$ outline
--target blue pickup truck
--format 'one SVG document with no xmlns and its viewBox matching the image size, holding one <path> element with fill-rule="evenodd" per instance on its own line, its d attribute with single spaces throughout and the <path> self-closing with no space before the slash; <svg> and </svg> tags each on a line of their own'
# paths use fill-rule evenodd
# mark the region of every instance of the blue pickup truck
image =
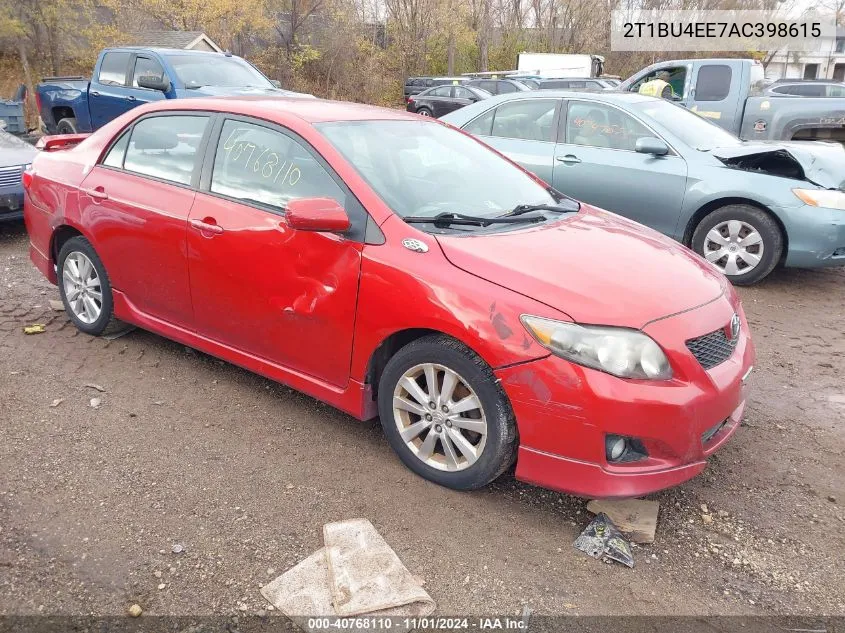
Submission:
<svg viewBox="0 0 845 633">
<path fill-rule="evenodd" d="M 222 53 L 176 49 L 126 47 L 104 49 L 100 54 L 90 81 L 83 77 L 47 77 L 36 87 L 36 100 L 46 132 L 52 134 L 68 134 L 93 131 L 134 107 L 156 100 L 210 96 L 249 95 L 269 95 L 314 98 L 310 95 L 283 90 L 278 83 L 270 80 L 246 60 L 228 53 Z"/>
</svg>

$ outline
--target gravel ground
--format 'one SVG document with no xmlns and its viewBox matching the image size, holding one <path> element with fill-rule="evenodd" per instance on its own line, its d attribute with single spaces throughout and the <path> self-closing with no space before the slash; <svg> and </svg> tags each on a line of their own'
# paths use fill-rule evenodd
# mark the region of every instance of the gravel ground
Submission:
<svg viewBox="0 0 845 633">
<path fill-rule="evenodd" d="M 321 526 L 328 521 L 368 517 L 438 603 L 437 614 L 519 614 L 527 604 L 535 614 L 845 614 L 845 489 L 845 434 L 842 423 L 845 410 L 845 270 L 779 271 L 759 287 L 740 290 L 759 352 L 746 419 L 733 440 L 714 457 L 703 475 L 680 487 L 651 496 L 662 503 L 656 542 L 634 548 L 635 569 L 595 561 L 571 546 L 589 519 L 583 500 L 524 485 L 506 476 L 479 493 L 459 493 L 435 486 L 409 473 L 392 454 L 376 422 L 362 423 L 289 389 L 139 329 L 111 342 L 77 333 L 64 315 L 48 306 L 58 293 L 29 263 L 23 226 L 0 227 L 0 614 L 122 614 L 135 602 L 149 615 L 253 614 L 267 608 L 258 588 L 321 546 Z M 21 328 L 30 323 L 46 323 L 46 333 L 26 337 Z"/>
</svg>

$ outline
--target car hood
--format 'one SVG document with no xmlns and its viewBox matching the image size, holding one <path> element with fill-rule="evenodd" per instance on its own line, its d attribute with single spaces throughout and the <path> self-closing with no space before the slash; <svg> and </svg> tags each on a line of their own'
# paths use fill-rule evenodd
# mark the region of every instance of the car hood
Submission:
<svg viewBox="0 0 845 633">
<path fill-rule="evenodd" d="M 207 86 L 194 89 L 184 89 L 184 96 L 191 97 L 203 97 L 248 96 L 274 96 L 285 97 L 316 98 L 312 95 L 275 88 L 243 87 Z"/>
<path fill-rule="evenodd" d="M 771 158 L 790 161 L 797 165 L 800 175 L 798 179 L 805 180 L 824 188 L 845 190 L 845 147 L 841 143 L 810 141 L 782 141 L 780 142 L 764 142 L 744 143 L 740 145 L 714 148 L 709 152 L 715 157 L 728 166 L 755 172 L 769 173 L 778 176 L 783 174 L 769 170 L 767 161 Z"/>
<path fill-rule="evenodd" d="M 31 163 L 38 151 L 33 146 L 10 134 L 0 131 L 0 167 L 5 167 L 21 165 Z"/>
<path fill-rule="evenodd" d="M 581 211 L 557 222 L 535 227 L 498 233 L 468 236 L 436 235 L 447 260 L 460 269 L 546 304 L 566 314 L 576 322 L 639 328 L 656 319 L 688 310 L 712 301 L 724 293 L 728 281 L 711 265 L 680 244 L 650 229 L 611 213 L 582 204 Z"/>
</svg>

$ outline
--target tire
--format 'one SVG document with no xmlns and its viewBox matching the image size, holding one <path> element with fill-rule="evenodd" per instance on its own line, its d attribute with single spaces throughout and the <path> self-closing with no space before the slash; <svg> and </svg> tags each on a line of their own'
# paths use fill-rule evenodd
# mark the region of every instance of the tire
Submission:
<svg viewBox="0 0 845 633">
<path fill-rule="evenodd" d="M 456 340 L 444 335 L 429 335 L 414 341 L 399 350 L 388 362 L 379 382 L 378 405 L 381 422 L 389 443 L 404 464 L 416 474 L 443 486 L 459 490 L 470 490 L 482 487 L 494 480 L 514 463 L 518 443 L 515 420 L 509 401 L 499 385 L 490 367 L 474 352 Z M 413 380 L 423 391 L 422 396 L 428 396 L 426 366 L 433 367 L 438 392 L 434 409 L 427 409 L 405 389 L 406 378 Z M 419 413 L 394 408 L 394 396 L 398 393 L 406 401 L 418 408 Z M 451 372 L 455 385 L 453 395 L 441 401 L 439 393 L 446 389 L 446 373 Z M 481 406 L 444 414 L 443 407 L 448 409 L 468 403 L 474 397 Z M 407 429 L 412 425 L 422 425 L 425 430 L 410 434 L 408 443 L 400 434 L 400 427 Z M 428 441 L 433 449 L 428 460 L 418 456 L 426 452 Z M 434 419 L 428 421 L 423 418 L 423 411 Z M 417 379 L 409 377 L 415 372 L 421 372 Z M 483 433 L 479 432 L 485 420 L 487 425 Z"/>
<path fill-rule="evenodd" d="M 74 134 L 78 133 L 77 122 L 75 118 L 71 117 L 65 118 L 59 120 L 57 124 L 57 134 Z"/>
<path fill-rule="evenodd" d="M 119 328 L 122 324 L 113 317 L 113 298 L 109 279 L 104 266 L 95 250 L 86 238 L 79 236 L 70 239 L 61 247 L 57 262 L 57 271 L 60 296 L 69 317 L 76 327 L 82 332 L 96 336 Z M 90 263 L 96 276 L 98 286 L 92 283 L 87 290 L 91 293 L 88 298 L 96 304 L 96 288 L 99 288 L 99 312 L 96 317 L 86 308 L 84 298 L 77 299 L 74 293 L 74 282 L 65 276 L 66 271 L 73 277 L 73 267 L 82 272 L 78 262 L 82 261 L 80 255 Z"/>
<path fill-rule="evenodd" d="M 422 116 L 429 117 L 433 117 L 433 113 L 432 112 L 429 108 L 425 107 L 421 107 L 417 109 L 416 113 Z"/>
<path fill-rule="evenodd" d="M 720 207 L 703 218 L 694 231 L 691 246 L 695 252 L 714 263 L 728 278 L 735 285 L 749 285 L 759 282 L 769 274 L 780 261 L 784 246 L 784 237 L 777 223 L 766 211 L 750 205 L 736 204 Z M 722 258 L 714 259 L 723 252 Z M 752 265 L 755 258 L 758 262 Z"/>
</svg>

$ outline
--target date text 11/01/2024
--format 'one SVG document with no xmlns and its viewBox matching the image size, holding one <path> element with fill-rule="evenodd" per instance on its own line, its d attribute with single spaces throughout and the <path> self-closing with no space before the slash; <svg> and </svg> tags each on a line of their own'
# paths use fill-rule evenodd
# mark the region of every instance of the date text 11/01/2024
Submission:
<svg viewBox="0 0 845 633">
<path fill-rule="evenodd" d="M 776 38 L 820 38 L 822 33 L 820 22 L 749 22 L 745 23 L 715 22 L 624 22 L 623 27 L 625 38 L 678 38 L 682 37 L 693 38 Z"/>
<path fill-rule="evenodd" d="M 307 625 L 310 630 L 418 630 L 528 630 L 528 617 L 437 617 L 361 616 L 359 617 L 324 617 L 308 618 Z"/>
</svg>

